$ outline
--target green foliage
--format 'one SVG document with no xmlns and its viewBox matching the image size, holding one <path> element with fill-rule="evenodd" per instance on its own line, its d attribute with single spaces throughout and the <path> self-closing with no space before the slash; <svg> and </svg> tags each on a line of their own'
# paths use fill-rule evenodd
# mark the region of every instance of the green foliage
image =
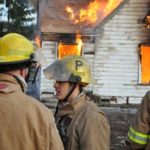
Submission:
<svg viewBox="0 0 150 150">
<path fill-rule="evenodd" d="M 4 29 L 0 30 L 0 36 L 2 36 L 4 34 L 11 32 L 15 32 L 20 33 L 28 37 L 31 37 L 31 34 L 32 36 L 36 25 L 34 25 L 33 20 L 35 20 L 35 18 L 33 14 L 35 14 L 34 10 L 33 9 L 29 4 L 30 3 L 25 2 L 21 0 L 5 0 L 5 3 L 8 9 L 7 12 L 7 20 L 3 21 L 5 20 L 0 21 L 0 29 L 2 28 Z M 1 9 L 0 12 L 1 14 Z M 4 25 L 5 23 L 5 27 Z"/>
<path fill-rule="evenodd" d="M 0 4 L 3 4 L 4 2 L 4 0 L 0 0 Z"/>
</svg>

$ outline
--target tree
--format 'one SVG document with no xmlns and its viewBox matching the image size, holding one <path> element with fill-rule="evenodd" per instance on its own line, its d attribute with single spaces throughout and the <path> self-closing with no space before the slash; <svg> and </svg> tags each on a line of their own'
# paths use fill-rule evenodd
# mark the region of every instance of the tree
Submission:
<svg viewBox="0 0 150 150">
<path fill-rule="evenodd" d="M 0 0 L 0 4 L 3 4 L 4 2 L 4 0 Z"/>
<path fill-rule="evenodd" d="M 2 26 L 2 24 L 5 24 L 5 26 L 3 26 L 3 30 L 0 31 L 0 36 L 2 36 L 4 34 L 11 32 L 15 32 L 20 33 L 26 36 L 27 37 L 31 38 L 32 34 L 33 35 L 36 24 L 32 22 L 36 20 L 35 16 L 35 12 L 33 8 L 29 3 L 22 0 L 4 0 L 4 3 L 7 8 L 7 20 L 0 22 L 1 25 L 0 26 Z M 6 31 L 7 30 L 8 31 L 4 32 L 4 27 Z M 1 3 L 2 0 L 0 0 Z M 1 9 L 0 11 L 1 13 Z"/>
</svg>

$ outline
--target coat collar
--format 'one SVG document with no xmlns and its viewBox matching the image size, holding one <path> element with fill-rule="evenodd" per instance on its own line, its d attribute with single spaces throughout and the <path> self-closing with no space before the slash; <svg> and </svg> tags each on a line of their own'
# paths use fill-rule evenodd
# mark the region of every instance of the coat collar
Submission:
<svg viewBox="0 0 150 150">
<path fill-rule="evenodd" d="M 10 75 L 2 73 L 0 73 L 0 92 L 5 93 L 11 93 L 17 91 L 21 91 L 21 87 L 20 86 L 14 77 Z"/>
<path fill-rule="evenodd" d="M 72 114 L 77 111 L 77 110 L 81 108 L 81 107 L 85 102 L 87 99 L 87 97 L 85 93 L 83 93 L 80 97 L 76 99 L 71 103 L 65 102 L 67 103 L 59 102 L 58 105 L 58 112 L 56 116 L 56 117 L 63 116 L 68 114 Z"/>
</svg>

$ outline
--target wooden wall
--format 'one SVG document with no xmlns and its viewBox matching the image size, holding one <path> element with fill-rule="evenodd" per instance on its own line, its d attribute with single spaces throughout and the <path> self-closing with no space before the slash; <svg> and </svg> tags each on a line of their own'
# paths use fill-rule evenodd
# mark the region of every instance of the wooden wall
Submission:
<svg viewBox="0 0 150 150">
<path fill-rule="evenodd" d="M 88 86 L 90 87 L 86 89 L 93 91 L 93 94 L 98 95 L 104 97 L 113 97 L 113 96 L 117 97 L 118 102 L 123 103 L 125 102 L 127 98 L 131 101 L 130 102 L 136 103 L 140 102 L 142 98 L 146 91 L 150 89 L 150 86 L 145 86 L 139 85 L 139 76 L 140 74 L 139 65 L 138 44 L 147 42 L 150 35 L 150 31 L 146 30 L 143 23 L 141 23 L 142 18 L 143 19 L 150 8 L 150 0 L 129 0 L 123 8 L 122 8 L 111 18 L 103 25 L 98 26 L 95 33 L 97 35 L 96 38 L 95 43 L 85 43 L 84 48 L 85 56 L 88 60 L 91 65 L 92 69 L 92 73 L 95 80 L 95 84 Z M 42 47 L 48 63 L 52 63 L 56 58 L 56 42 L 44 41 Z M 42 74 L 42 84 L 41 91 L 53 91 L 52 82 L 47 81 Z M 96 54 L 91 54 L 85 53 L 89 51 L 94 51 Z"/>
</svg>

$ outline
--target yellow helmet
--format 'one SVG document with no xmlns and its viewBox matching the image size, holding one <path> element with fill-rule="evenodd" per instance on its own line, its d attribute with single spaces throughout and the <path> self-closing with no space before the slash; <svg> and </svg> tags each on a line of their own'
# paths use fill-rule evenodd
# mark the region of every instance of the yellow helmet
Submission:
<svg viewBox="0 0 150 150">
<path fill-rule="evenodd" d="M 62 81 L 77 82 L 83 84 L 83 85 L 86 84 L 92 83 L 91 72 L 90 67 L 87 61 L 82 56 L 74 55 L 70 55 L 72 56 L 67 56 L 62 58 L 61 60 L 57 60 L 52 64 L 45 69 L 44 72 L 45 75 L 47 79 L 55 79 L 57 81 Z"/>
<path fill-rule="evenodd" d="M 34 47 L 33 45 L 28 39 L 21 35 L 16 33 L 10 33 L 4 36 L 0 39 L 0 64 L 7 63 L 7 64 L 9 63 L 10 64 L 15 62 L 26 61 L 30 59 L 32 53 L 34 53 Z"/>
</svg>

